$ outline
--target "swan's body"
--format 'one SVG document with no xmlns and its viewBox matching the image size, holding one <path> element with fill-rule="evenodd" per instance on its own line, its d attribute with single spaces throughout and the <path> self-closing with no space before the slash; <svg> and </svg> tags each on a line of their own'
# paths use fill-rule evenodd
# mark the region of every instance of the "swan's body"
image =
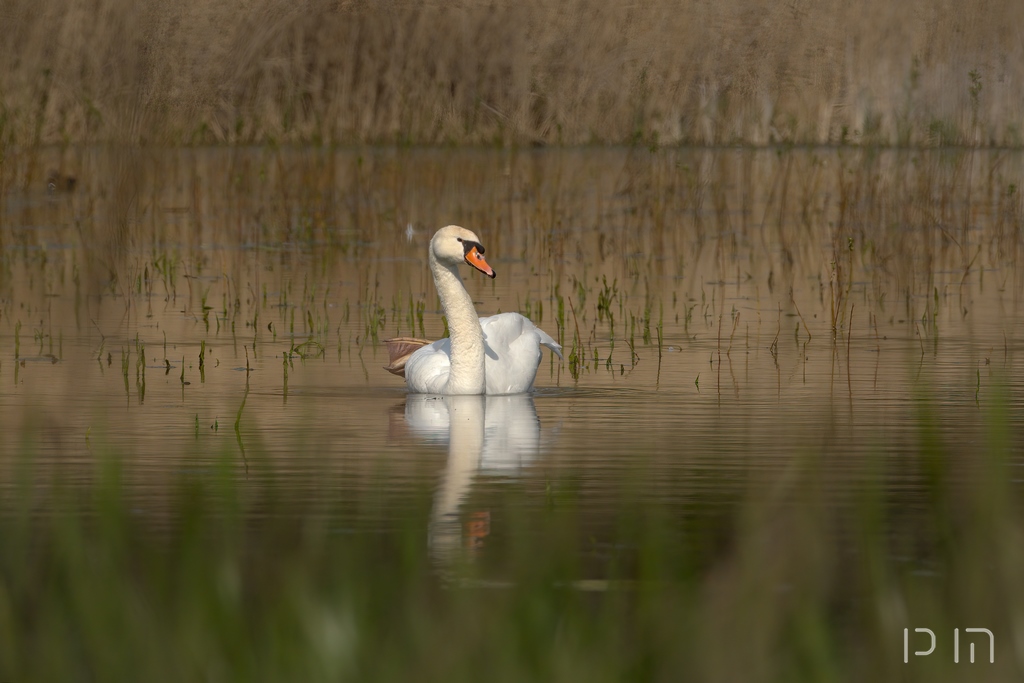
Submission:
<svg viewBox="0 0 1024 683">
<path fill-rule="evenodd" d="M 560 347 L 556 341 L 519 313 L 503 313 L 478 320 L 483 334 L 484 378 L 484 393 L 488 395 L 527 393 L 532 387 L 542 355 L 540 345 L 546 346 L 560 356 Z M 452 341 L 449 337 L 421 347 L 409 357 L 405 367 L 405 374 L 409 390 L 415 393 L 452 394 L 457 392 L 445 390 L 450 378 Z"/>
<path fill-rule="evenodd" d="M 430 343 L 414 340 L 397 340 L 389 346 L 392 356 L 388 370 L 405 376 L 410 392 L 449 395 L 472 394 L 512 394 L 528 392 L 532 387 L 541 358 L 540 346 L 546 346 L 561 358 L 561 345 L 519 313 L 505 313 L 480 319 L 457 271 L 458 264 L 466 263 L 493 278 L 495 273 L 482 257 L 484 250 L 475 234 L 458 226 L 448 226 L 438 231 L 431 240 L 429 252 L 431 271 L 449 327 L 449 337 Z"/>
</svg>

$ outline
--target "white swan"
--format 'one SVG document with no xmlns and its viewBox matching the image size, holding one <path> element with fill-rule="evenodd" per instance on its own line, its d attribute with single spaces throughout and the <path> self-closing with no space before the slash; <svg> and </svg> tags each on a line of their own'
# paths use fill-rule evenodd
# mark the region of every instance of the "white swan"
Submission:
<svg viewBox="0 0 1024 683">
<path fill-rule="evenodd" d="M 519 313 L 504 313 L 480 319 L 458 273 L 458 265 L 465 263 L 494 279 L 496 274 L 483 257 L 484 249 L 475 233 L 458 226 L 451 225 L 440 229 L 430 241 L 429 264 L 448 324 L 450 337 L 433 342 L 409 338 L 386 340 L 390 357 L 389 371 L 405 377 L 410 392 L 447 395 L 486 394 L 491 395 L 524 393 L 531 390 L 541 358 L 540 346 L 546 346 L 561 358 L 561 345 Z"/>
</svg>

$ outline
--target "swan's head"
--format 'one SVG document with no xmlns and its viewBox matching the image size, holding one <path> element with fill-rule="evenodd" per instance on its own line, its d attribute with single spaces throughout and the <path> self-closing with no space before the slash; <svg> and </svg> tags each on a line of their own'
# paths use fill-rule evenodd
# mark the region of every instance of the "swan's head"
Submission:
<svg viewBox="0 0 1024 683">
<path fill-rule="evenodd" d="M 459 226 L 449 225 L 437 231 L 431 241 L 431 252 L 438 261 L 446 265 L 458 265 L 464 262 L 493 279 L 497 275 L 487 263 L 483 256 L 485 250 L 475 233 Z"/>
</svg>

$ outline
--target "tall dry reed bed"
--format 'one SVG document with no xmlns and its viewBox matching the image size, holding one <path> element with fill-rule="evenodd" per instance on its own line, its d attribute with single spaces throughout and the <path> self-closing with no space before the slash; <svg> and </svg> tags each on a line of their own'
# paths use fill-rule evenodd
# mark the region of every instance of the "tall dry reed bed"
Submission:
<svg viewBox="0 0 1024 683">
<path fill-rule="evenodd" d="M 0 142 L 21 144 L 108 141 L 177 143 L 318 142 L 383 142 L 496 144 L 617 142 L 764 143 L 783 141 L 825 143 L 1018 145 L 1024 138 L 1018 107 L 1024 96 L 1024 5 L 1014 0 L 789 3 L 644 0 L 632 3 L 510 1 L 416 2 L 233 0 L 188 0 L 164 5 L 123 0 L 0 0 Z"/>
</svg>

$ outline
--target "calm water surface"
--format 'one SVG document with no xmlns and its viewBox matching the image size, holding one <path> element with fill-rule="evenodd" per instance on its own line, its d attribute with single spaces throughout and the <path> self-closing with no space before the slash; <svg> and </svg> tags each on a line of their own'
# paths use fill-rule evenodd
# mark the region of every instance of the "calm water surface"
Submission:
<svg viewBox="0 0 1024 683">
<path fill-rule="evenodd" d="M 624 486 L 643 501 L 706 516 L 814 459 L 836 500 L 864 485 L 864 463 L 876 457 L 896 463 L 918 443 L 919 398 L 933 398 L 943 436 L 967 457 L 984 439 L 984 408 L 1007 383 L 1013 424 L 1019 423 L 1022 304 L 1020 189 L 1024 156 L 1017 152 L 800 150 L 645 150 L 493 151 L 249 149 L 122 152 L 107 149 L 49 150 L 5 167 L 0 198 L 0 417 L 4 431 L 4 482 L 13 487 L 16 456 L 27 439 L 43 464 L 67 479 L 90 479 L 97 452 L 121 452 L 140 509 L 159 510 L 175 473 L 212 467 L 219 453 L 227 454 L 240 482 L 314 500 L 352 499 L 352 528 L 388 529 L 429 493 L 430 522 L 424 533 L 440 554 L 485 543 L 507 521 L 489 517 L 489 500 L 516 489 L 527 506 L 545 506 L 553 487 L 571 481 L 581 494 L 581 529 L 610 525 Z M 405 334 L 437 339 L 444 329 L 425 254 L 434 229 L 453 222 L 477 231 L 499 276 L 494 280 L 463 273 L 480 314 L 520 310 L 565 344 L 566 362 L 545 354 L 532 396 L 446 398 L 407 396 L 402 381 L 385 372 L 384 338 Z M 912 502 L 919 479 L 896 466 L 884 482 Z M 73 190 L 46 188 L 50 168 L 77 178 Z"/>
</svg>

